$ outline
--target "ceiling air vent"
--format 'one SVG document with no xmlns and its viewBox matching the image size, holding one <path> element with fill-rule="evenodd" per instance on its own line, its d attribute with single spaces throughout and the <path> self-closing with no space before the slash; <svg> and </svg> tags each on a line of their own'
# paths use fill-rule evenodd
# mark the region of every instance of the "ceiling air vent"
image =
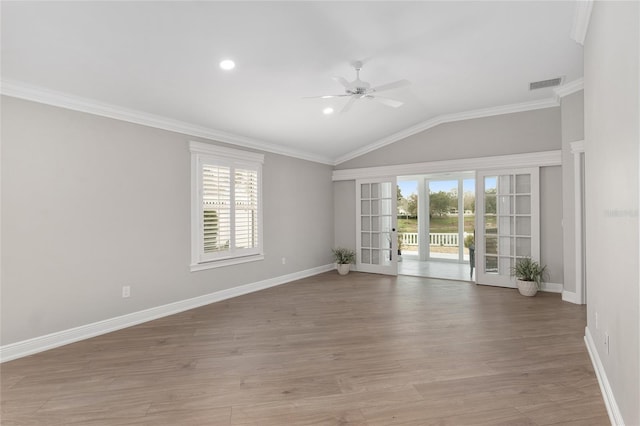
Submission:
<svg viewBox="0 0 640 426">
<path fill-rule="evenodd" d="M 559 86 L 560 85 L 562 81 L 562 77 L 558 77 L 558 78 L 534 82 L 530 82 L 530 90 Z"/>
</svg>

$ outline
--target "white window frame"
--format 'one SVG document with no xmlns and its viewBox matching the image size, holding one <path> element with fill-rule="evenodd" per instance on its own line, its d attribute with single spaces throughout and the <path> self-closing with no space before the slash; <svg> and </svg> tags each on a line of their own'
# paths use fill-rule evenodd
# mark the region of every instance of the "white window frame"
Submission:
<svg viewBox="0 0 640 426">
<path fill-rule="evenodd" d="M 188 144 L 191 154 L 191 261 L 190 268 L 191 272 L 249 262 L 264 260 L 263 243 L 263 218 L 262 195 L 262 167 L 265 155 L 193 141 Z M 202 177 L 202 170 L 204 165 L 224 166 L 232 169 L 241 168 L 257 171 L 258 189 L 258 212 L 257 216 L 258 236 L 258 246 L 250 249 L 236 249 L 232 241 L 229 251 L 213 254 L 204 254 L 204 233 L 202 192 L 203 194 Z M 231 185 L 231 200 L 232 216 L 231 235 L 235 235 L 235 228 L 233 216 L 233 206 L 235 205 L 233 185 Z"/>
</svg>

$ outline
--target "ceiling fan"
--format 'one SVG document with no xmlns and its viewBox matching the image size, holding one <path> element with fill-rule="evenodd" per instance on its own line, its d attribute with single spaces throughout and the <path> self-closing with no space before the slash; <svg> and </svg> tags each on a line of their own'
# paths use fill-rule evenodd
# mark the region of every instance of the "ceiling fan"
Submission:
<svg viewBox="0 0 640 426">
<path fill-rule="evenodd" d="M 360 80 L 359 73 L 363 65 L 363 61 L 354 61 L 350 63 L 354 68 L 356 72 L 356 79 L 350 82 L 342 77 L 332 77 L 345 88 L 345 93 L 341 94 L 310 97 L 311 98 L 320 98 L 324 99 L 340 97 L 349 97 L 349 99 L 342 109 L 341 113 L 347 112 L 352 106 L 355 101 L 361 99 L 365 99 L 374 100 L 391 107 L 397 108 L 403 105 L 403 102 L 393 99 L 377 95 L 377 93 L 406 86 L 411 83 L 405 79 L 374 87 L 371 87 L 370 83 Z"/>
</svg>

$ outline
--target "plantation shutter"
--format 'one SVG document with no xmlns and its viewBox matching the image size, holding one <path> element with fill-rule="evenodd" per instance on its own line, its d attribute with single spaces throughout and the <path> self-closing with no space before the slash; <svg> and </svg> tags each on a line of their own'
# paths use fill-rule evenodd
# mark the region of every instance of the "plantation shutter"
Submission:
<svg viewBox="0 0 640 426">
<path fill-rule="evenodd" d="M 235 169 L 235 192 L 234 196 L 235 204 L 235 248 L 240 249 L 249 249 L 258 247 L 259 243 L 258 238 L 258 174 L 256 170 L 240 169 Z"/>
<path fill-rule="evenodd" d="M 190 142 L 192 164 L 191 221 L 191 272 L 196 271 L 264 259 L 262 236 L 262 200 L 261 187 L 263 154 L 248 152 L 196 142 Z"/>
<path fill-rule="evenodd" d="M 202 174 L 203 184 L 202 182 L 203 193 L 202 197 L 203 211 L 203 250 L 205 254 L 222 252 L 230 250 L 231 242 L 231 183 L 230 181 L 231 171 L 229 167 L 225 167 L 204 165 Z"/>
</svg>

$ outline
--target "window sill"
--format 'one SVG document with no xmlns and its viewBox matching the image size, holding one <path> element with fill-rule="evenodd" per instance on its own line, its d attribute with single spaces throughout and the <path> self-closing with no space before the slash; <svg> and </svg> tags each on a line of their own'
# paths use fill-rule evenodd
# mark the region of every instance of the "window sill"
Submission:
<svg viewBox="0 0 640 426">
<path fill-rule="evenodd" d="M 201 263 L 195 263 L 190 265 L 190 271 L 193 272 L 210 269 L 228 266 L 250 262 L 264 260 L 264 254 L 257 254 L 259 255 L 254 255 L 232 258 L 217 260 L 210 261 Z"/>
</svg>

